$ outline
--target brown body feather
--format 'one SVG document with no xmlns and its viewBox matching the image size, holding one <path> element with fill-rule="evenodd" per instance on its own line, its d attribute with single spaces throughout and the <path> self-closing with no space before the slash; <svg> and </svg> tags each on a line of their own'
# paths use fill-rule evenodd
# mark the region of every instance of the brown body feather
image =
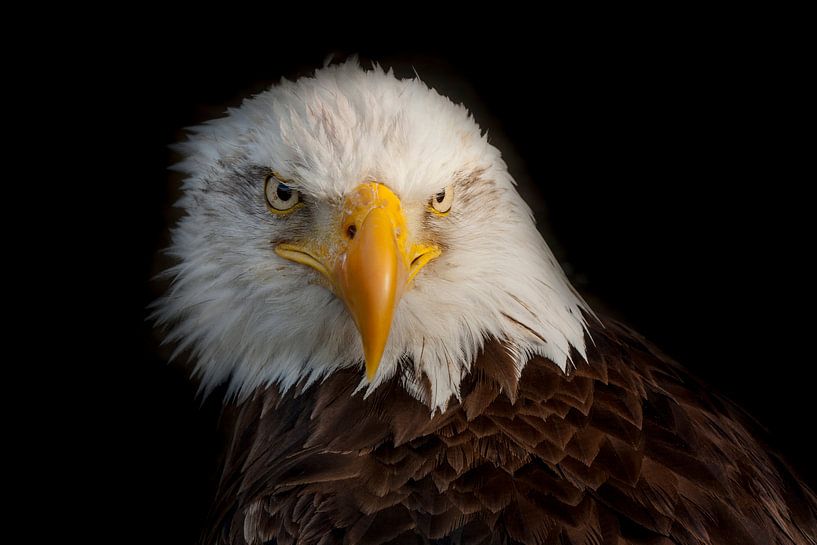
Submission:
<svg viewBox="0 0 817 545">
<path fill-rule="evenodd" d="M 817 544 L 817 498 L 777 457 L 755 438 L 754 426 L 734 405 L 713 393 L 631 331 L 614 322 L 593 326 L 588 358 L 566 375 L 553 363 L 538 357 L 529 361 L 517 383 L 512 363 L 498 343 L 489 343 L 462 387 L 462 400 L 432 418 L 427 407 L 407 394 L 395 379 L 366 398 L 353 392 L 360 380 L 359 370 L 340 371 L 315 386 L 281 395 L 273 388 L 257 392 L 250 400 L 226 407 L 224 424 L 230 435 L 212 524 L 203 539 L 203 544 L 421 544 L 430 543 L 465 544 L 533 543 L 587 545 L 616 544 Z"/>
</svg>

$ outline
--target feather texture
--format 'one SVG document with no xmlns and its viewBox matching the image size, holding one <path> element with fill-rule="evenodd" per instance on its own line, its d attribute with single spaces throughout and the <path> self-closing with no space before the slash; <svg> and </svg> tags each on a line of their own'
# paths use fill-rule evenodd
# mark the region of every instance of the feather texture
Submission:
<svg viewBox="0 0 817 545">
<path fill-rule="evenodd" d="M 459 544 L 709 544 L 817 544 L 817 498 L 755 435 L 755 430 L 736 407 L 708 389 L 626 327 L 609 321 L 593 327 L 589 358 L 567 376 L 556 364 L 537 356 L 528 361 L 518 382 L 513 362 L 499 342 L 488 343 L 462 384 L 462 400 L 429 418 L 428 407 L 407 393 L 396 378 L 366 397 L 354 392 L 360 378 L 354 370 L 340 370 L 320 383 L 282 393 L 274 388 L 257 391 L 250 399 L 226 406 L 224 423 L 229 439 L 212 524 L 201 541 L 208 544 Z"/>
</svg>

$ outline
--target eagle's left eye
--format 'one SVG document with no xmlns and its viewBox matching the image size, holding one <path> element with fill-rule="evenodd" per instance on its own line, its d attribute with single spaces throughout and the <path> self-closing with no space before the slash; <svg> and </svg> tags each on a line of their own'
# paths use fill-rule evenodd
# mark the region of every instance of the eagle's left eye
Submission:
<svg viewBox="0 0 817 545">
<path fill-rule="evenodd" d="M 299 192 L 288 185 L 274 175 L 269 175 L 265 181 L 265 195 L 268 206 L 273 213 L 287 213 L 292 211 L 301 201 Z"/>
<path fill-rule="evenodd" d="M 450 211 L 453 200 L 453 187 L 449 185 L 434 195 L 431 199 L 430 206 L 433 211 L 439 214 L 444 214 Z"/>
</svg>

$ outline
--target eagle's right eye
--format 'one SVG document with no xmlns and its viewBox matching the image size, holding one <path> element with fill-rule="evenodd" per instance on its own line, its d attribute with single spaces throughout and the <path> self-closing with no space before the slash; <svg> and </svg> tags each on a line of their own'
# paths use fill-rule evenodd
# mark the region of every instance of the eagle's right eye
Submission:
<svg viewBox="0 0 817 545">
<path fill-rule="evenodd" d="M 450 211 L 453 200 L 453 187 L 450 185 L 441 190 L 432 197 L 429 204 L 430 204 L 430 210 L 439 215 L 445 215 Z"/>
<path fill-rule="evenodd" d="M 267 205 L 271 212 L 278 214 L 283 214 L 292 212 L 301 202 L 300 193 L 296 190 L 292 188 L 283 181 L 273 174 L 268 176 L 265 181 L 265 193 Z"/>
</svg>

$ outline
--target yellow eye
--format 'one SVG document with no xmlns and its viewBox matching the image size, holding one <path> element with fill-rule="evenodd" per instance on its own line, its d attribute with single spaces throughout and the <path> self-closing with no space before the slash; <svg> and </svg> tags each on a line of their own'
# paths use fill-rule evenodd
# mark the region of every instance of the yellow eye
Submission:
<svg viewBox="0 0 817 545">
<path fill-rule="evenodd" d="M 276 213 L 288 213 L 294 210 L 295 207 L 301 203 L 300 194 L 298 191 L 290 187 L 285 183 L 274 175 L 268 175 L 265 181 L 265 193 L 267 204 L 271 212 Z"/>
<path fill-rule="evenodd" d="M 454 196 L 453 191 L 453 186 L 449 185 L 434 195 L 431 199 L 430 206 L 433 211 L 438 214 L 445 214 L 449 212 L 451 208 Z"/>
</svg>

